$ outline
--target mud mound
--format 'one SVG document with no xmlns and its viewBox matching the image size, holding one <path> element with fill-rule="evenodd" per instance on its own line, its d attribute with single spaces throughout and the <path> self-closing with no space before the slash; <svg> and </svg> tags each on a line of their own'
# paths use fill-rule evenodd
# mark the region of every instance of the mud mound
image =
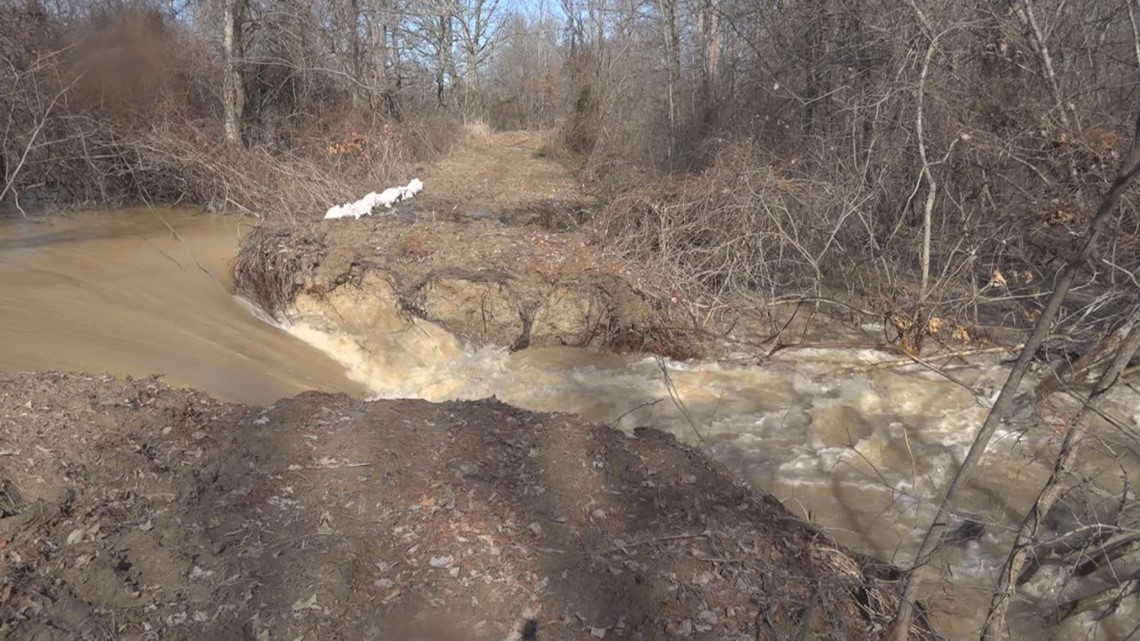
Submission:
<svg viewBox="0 0 1140 641">
<path fill-rule="evenodd" d="M 169 389 L 153 380 L 129 381 L 77 375 L 39 374 L 0 377 L 0 461 L 5 479 L 0 527 L 0 634 L 11 639 L 503 639 L 522 630 L 544 639 L 704 639 L 775 638 L 871 639 L 881 636 L 884 612 L 892 610 L 892 570 L 847 552 L 778 505 L 739 484 L 707 458 L 651 431 L 635 437 L 564 415 L 537 415 L 490 401 L 438 404 L 417 401 L 361 402 L 312 392 L 262 409 L 223 404 L 198 393 Z"/>
<path fill-rule="evenodd" d="M 336 321 L 337 329 L 360 336 L 368 333 L 378 312 L 396 310 L 437 324 L 475 344 L 494 344 L 519 349 L 531 346 L 589 346 L 653 352 L 687 358 L 699 350 L 690 338 L 668 320 L 668 302 L 653 298 L 634 285 L 652 277 L 600 251 L 584 233 L 554 233 L 537 228 L 504 226 L 497 223 L 408 222 L 389 215 L 301 226 L 263 225 L 244 238 L 234 272 L 239 289 L 277 316 L 298 307 Z"/>
</svg>

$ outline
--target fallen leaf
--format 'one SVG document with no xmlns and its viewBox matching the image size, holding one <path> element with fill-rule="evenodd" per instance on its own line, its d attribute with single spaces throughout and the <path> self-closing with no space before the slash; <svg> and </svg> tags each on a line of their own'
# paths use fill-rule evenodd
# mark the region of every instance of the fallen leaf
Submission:
<svg viewBox="0 0 1140 641">
<path fill-rule="evenodd" d="M 292 611 L 295 613 L 307 610 L 318 610 L 322 609 L 317 604 L 317 596 L 315 592 L 308 600 L 302 601 L 299 600 L 292 605 Z"/>
<path fill-rule="evenodd" d="M 988 285 L 992 287 L 999 287 L 1005 289 L 1007 288 L 1007 282 L 1005 277 L 999 270 L 995 270 L 990 281 Z"/>
</svg>

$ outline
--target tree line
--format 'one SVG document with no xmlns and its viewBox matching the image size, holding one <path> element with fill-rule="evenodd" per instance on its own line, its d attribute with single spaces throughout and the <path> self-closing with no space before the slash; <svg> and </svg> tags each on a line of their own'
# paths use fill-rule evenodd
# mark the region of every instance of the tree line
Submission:
<svg viewBox="0 0 1140 641">
<path fill-rule="evenodd" d="M 677 312 L 680 322 L 725 332 L 739 309 L 820 306 L 881 324 L 885 340 L 913 354 L 934 342 L 972 342 L 1000 328 L 1040 329 L 1028 358 L 1044 363 L 1067 394 L 1083 367 L 1114 381 L 1136 371 L 1112 337 L 1131 336 L 1140 288 L 1140 233 L 1132 140 L 1140 76 L 1140 0 L 532 0 L 0 0 L 0 113 L 4 114 L 0 203 L 17 211 L 39 204 L 181 203 L 299 219 L 398 178 L 417 163 L 446 152 L 461 122 L 482 121 L 495 128 L 551 131 L 547 153 L 573 166 L 599 196 L 585 224 L 609 248 L 650 264 L 691 303 Z M 1039 527 L 1028 523 L 1000 594 L 1007 594 L 1031 549 L 1060 563 L 1101 568 L 1137 553 L 1136 514 L 1128 489 L 1111 523 L 1100 521 L 1058 549 L 1033 541 Z M 1073 604 L 1071 610 L 1115 608 L 1140 586 L 1140 575 L 1114 580 L 1110 598 Z M 782 316 L 775 313 L 769 346 L 782 345 Z"/>
</svg>

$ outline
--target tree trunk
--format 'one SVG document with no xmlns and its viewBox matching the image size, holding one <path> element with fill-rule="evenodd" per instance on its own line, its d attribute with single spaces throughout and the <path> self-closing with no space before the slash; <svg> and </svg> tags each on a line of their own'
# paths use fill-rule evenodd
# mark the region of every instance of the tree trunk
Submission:
<svg viewBox="0 0 1140 641">
<path fill-rule="evenodd" d="M 245 0 L 224 0 L 223 31 L 224 76 L 223 83 L 223 123 L 225 140 L 228 144 L 238 146 L 242 144 L 241 127 L 245 97 L 244 86 L 240 67 L 242 56 L 242 22 L 245 6 Z"/>
<path fill-rule="evenodd" d="M 921 171 L 927 186 L 927 193 L 923 208 L 923 219 L 922 223 L 923 235 L 921 250 L 921 275 L 920 300 L 925 300 L 929 292 L 929 282 L 931 257 L 932 217 L 933 209 L 936 201 L 938 185 L 933 175 L 925 144 L 924 114 L 925 89 L 930 65 L 936 50 L 936 39 L 931 39 L 929 43 L 920 74 L 916 111 L 916 134 L 922 167 Z"/>
<path fill-rule="evenodd" d="M 387 116 L 395 118 L 394 98 L 388 79 L 389 45 L 388 46 L 389 30 L 388 24 L 389 16 L 386 4 L 380 2 L 377 14 L 368 21 L 368 32 L 371 58 L 369 67 L 371 102 L 374 109 L 382 109 Z"/>
<path fill-rule="evenodd" d="M 719 61 L 721 42 L 719 4 L 720 0 L 702 0 L 698 17 L 698 31 L 701 37 L 701 41 L 698 46 L 700 58 L 700 72 L 699 93 L 701 101 L 700 109 L 703 119 L 707 120 L 715 115 L 717 102 L 716 85 L 719 72 Z"/>
<path fill-rule="evenodd" d="M 658 0 L 657 5 L 661 15 L 666 73 L 666 98 L 668 113 L 668 143 L 667 156 L 671 165 L 673 161 L 677 144 L 676 136 L 678 115 L 676 102 L 680 71 L 680 46 L 677 15 L 677 0 Z"/>
<path fill-rule="evenodd" d="M 361 38 L 360 27 L 361 13 L 359 0 L 351 0 L 349 4 L 349 35 L 351 60 L 350 61 L 350 70 L 352 83 L 351 91 L 354 107 L 358 108 L 362 103 L 366 104 L 370 91 L 363 86 L 366 81 L 364 74 L 363 48 Z"/>
<path fill-rule="evenodd" d="M 452 69 L 451 49 L 453 44 L 453 35 L 452 14 L 449 8 L 436 18 L 438 30 L 436 79 L 437 101 L 440 107 L 446 106 L 447 88 L 447 79 Z M 450 75 L 454 80 L 454 74 Z"/>
</svg>

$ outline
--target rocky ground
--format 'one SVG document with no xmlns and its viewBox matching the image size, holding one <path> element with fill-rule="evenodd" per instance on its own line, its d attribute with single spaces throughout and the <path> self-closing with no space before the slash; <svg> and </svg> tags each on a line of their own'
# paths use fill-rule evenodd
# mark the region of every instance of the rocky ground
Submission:
<svg viewBox="0 0 1140 641">
<path fill-rule="evenodd" d="M 569 416 L 532 414 L 492 401 L 439 404 L 416 401 L 359 402 L 343 396 L 309 393 L 263 408 L 227 405 L 195 392 L 171 389 L 153 380 L 127 381 L 95 376 L 45 373 L 0 377 L 0 464 L 4 479 L 0 542 L 0 636 L 16 639 L 500 639 L 536 636 L 541 639 L 878 639 L 892 604 L 894 570 L 839 548 L 822 532 L 792 516 L 776 501 L 752 491 L 706 457 L 653 430 L 631 435 Z"/>
</svg>

